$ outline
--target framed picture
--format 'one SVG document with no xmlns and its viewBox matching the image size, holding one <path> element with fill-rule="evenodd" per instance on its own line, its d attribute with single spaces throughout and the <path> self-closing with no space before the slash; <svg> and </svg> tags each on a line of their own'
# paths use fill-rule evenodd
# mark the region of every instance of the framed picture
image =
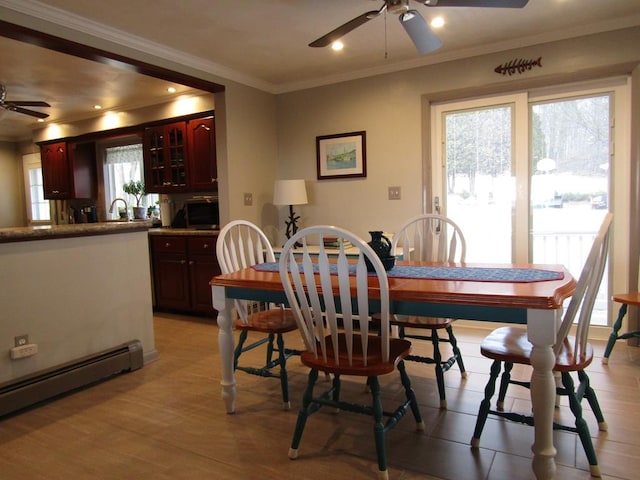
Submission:
<svg viewBox="0 0 640 480">
<path fill-rule="evenodd" d="M 317 160 L 317 180 L 343 178 L 362 177 L 366 177 L 366 133 L 364 131 L 321 136 L 316 136 Z"/>
</svg>

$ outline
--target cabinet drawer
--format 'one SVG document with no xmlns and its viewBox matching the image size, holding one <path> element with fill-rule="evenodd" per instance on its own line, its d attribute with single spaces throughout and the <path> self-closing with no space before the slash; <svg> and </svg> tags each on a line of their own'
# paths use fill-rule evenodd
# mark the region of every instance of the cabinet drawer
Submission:
<svg viewBox="0 0 640 480">
<path fill-rule="evenodd" d="M 217 236 L 196 236 L 188 238 L 188 246 L 190 254 L 208 254 L 215 255 Z"/>
<path fill-rule="evenodd" d="M 182 253 L 186 252 L 186 238 L 182 237 L 174 236 L 165 236 L 161 235 L 159 236 L 153 236 L 152 241 L 153 251 L 157 253 L 162 252 L 167 252 Z"/>
</svg>

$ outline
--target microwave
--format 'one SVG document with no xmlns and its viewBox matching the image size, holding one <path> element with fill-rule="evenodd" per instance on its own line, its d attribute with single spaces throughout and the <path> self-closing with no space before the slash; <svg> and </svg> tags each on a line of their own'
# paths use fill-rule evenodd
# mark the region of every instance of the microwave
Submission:
<svg viewBox="0 0 640 480">
<path fill-rule="evenodd" d="M 219 216 L 219 205 L 217 197 L 204 197 L 202 198 L 192 199 L 185 201 L 185 213 L 186 227 L 190 228 L 208 230 L 218 230 L 220 225 Z"/>
</svg>

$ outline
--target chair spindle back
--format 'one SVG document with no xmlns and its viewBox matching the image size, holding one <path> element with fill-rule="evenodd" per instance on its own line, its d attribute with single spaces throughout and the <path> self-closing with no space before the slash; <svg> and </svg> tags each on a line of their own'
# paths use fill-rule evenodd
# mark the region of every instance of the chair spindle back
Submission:
<svg viewBox="0 0 640 480">
<path fill-rule="evenodd" d="M 230 273 L 258 264 L 269 262 L 276 262 L 272 246 L 263 231 L 253 223 L 243 220 L 237 220 L 228 223 L 221 231 L 218 237 L 216 248 L 217 259 L 222 273 Z M 246 324 L 248 315 L 252 307 L 247 301 L 235 300 L 236 310 L 242 321 Z"/>
<path fill-rule="evenodd" d="M 591 317 L 598 290 L 602 279 L 607 258 L 611 223 L 614 215 L 609 212 L 605 217 L 595 238 L 582 270 L 575 290 L 557 333 L 557 340 L 553 350 L 556 355 L 561 351 L 563 343 L 566 339 L 577 315 L 578 315 L 578 323 L 576 329 L 576 338 L 573 355 L 577 358 L 582 357 L 585 353 Z"/>
<path fill-rule="evenodd" d="M 424 214 L 412 218 L 403 225 L 393 237 L 392 246 L 392 254 L 395 254 L 397 247 L 403 248 L 403 260 L 453 262 L 464 262 L 466 254 L 466 243 L 461 230 L 458 225 L 446 216 L 437 214 Z"/>
<path fill-rule="evenodd" d="M 380 313 L 382 325 L 382 355 L 384 363 L 389 360 L 389 318 L 388 279 L 380 259 L 366 242 L 352 233 L 340 228 L 329 226 L 316 226 L 303 229 L 289 239 L 283 249 L 279 262 L 280 274 L 288 302 L 294 314 L 306 348 L 325 363 L 330 360 L 338 364 L 345 359 L 339 359 L 338 336 L 341 327 L 346 339 L 347 361 L 350 367 L 353 361 L 354 339 L 360 334 L 362 355 L 366 362 L 369 340 L 370 304 L 370 293 L 374 292 L 375 298 L 381 304 L 372 311 Z M 324 246 L 324 237 L 337 237 L 340 246 L 337 258 L 331 260 Z M 334 359 L 328 359 L 325 342 L 320 340 L 330 335 L 334 353 Z M 343 243 L 346 239 L 351 242 L 350 255 L 351 259 L 347 258 Z M 309 252 L 309 245 L 319 245 L 319 253 L 312 256 Z M 370 276 L 365 261 L 365 256 L 371 263 L 376 271 Z M 302 243 L 302 254 L 292 252 L 296 242 Z M 352 256 L 354 251 L 358 252 L 356 257 Z"/>
</svg>

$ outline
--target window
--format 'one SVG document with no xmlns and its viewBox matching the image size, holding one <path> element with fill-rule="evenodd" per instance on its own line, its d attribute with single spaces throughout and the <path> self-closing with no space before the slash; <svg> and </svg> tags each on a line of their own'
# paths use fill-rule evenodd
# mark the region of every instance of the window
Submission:
<svg viewBox="0 0 640 480">
<path fill-rule="evenodd" d="M 129 208 L 136 205 L 136 199 L 131 195 L 126 194 L 122 188 L 124 184 L 132 180 L 137 181 L 143 180 L 143 148 L 141 143 L 114 146 L 105 148 L 104 165 L 104 172 L 105 204 L 108 219 L 117 219 L 119 216 L 119 210 L 125 207 L 120 201 L 113 205 L 113 212 L 109 214 L 109 209 L 117 198 L 125 199 Z M 140 206 L 148 207 L 155 204 L 158 199 L 158 194 L 148 194 L 142 197 Z"/>
<path fill-rule="evenodd" d="M 30 225 L 47 224 L 51 223 L 49 201 L 44 199 L 43 179 L 42 172 L 40 155 L 36 153 L 23 156 L 23 163 L 25 183 L 25 198 L 28 221 Z"/>
</svg>

